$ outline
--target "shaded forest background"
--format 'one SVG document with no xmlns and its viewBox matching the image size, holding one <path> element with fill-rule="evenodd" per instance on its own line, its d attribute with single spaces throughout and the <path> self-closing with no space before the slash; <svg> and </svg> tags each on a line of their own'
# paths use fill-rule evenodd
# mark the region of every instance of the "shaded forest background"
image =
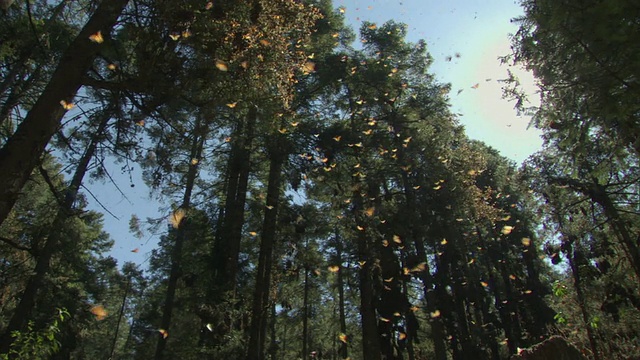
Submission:
<svg viewBox="0 0 640 360">
<path fill-rule="evenodd" d="M 449 107 L 450 85 L 437 82 L 429 67 L 432 61 L 424 42 L 406 42 L 406 25 L 392 21 L 382 24 L 363 22 L 357 47 L 355 31 L 345 25 L 342 8 L 335 8 L 330 0 L 174 1 L 163 0 L 47 1 L 1 0 L 0 5 L 0 352 L 1 359 L 505 359 L 556 334 L 568 339 L 588 359 L 640 359 L 640 197 L 638 157 L 640 153 L 640 4 L 631 0 L 522 0 L 524 14 L 504 62 L 529 68 L 538 79 L 540 106 L 530 107 L 515 76 L 504 80 L 505 96 L 516 99 L 519 107 L 544 134 L 544 147 L 518 167 L 485 144 L 469 139 Z M 169 206 L 164 219 L 131 218 L 131 232 L 137 236 L 159 231 L 164 234 L 146 269 L 105 255 L 114 243 L 102 227 L 103 214 L 87 210 L 86 180 L 111 181 L 105 165 L 116 160 L 124 173 L 139 165 L 153 194 Z"/>
</svg>

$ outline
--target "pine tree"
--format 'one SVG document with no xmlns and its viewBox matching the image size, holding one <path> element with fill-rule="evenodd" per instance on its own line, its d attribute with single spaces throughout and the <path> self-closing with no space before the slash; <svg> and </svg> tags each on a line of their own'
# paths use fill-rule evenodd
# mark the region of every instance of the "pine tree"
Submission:
<svg viewBox="0 0 640 360">
<path fill-rule="evenodd" d="M 0 164 L 4 170 L 0 179 L 2 186 L 2 192 L 0 204 L 0 224 L 5 220 L 18 197 L 19 193 L 37 164 L 47 144 L 60 125 L 61 120 L 67 110 L 72 106 L 74 97 L 82 84 L 82 78 L 87 71 L 104 41 L 104 37 L 108 35 L 127 4 L 127 0 L 103 2 L 97 9 L 74 40 L 69 45 L 60 60 L 47 85 L 24 119 L 0 150 Z"/>
</svg>

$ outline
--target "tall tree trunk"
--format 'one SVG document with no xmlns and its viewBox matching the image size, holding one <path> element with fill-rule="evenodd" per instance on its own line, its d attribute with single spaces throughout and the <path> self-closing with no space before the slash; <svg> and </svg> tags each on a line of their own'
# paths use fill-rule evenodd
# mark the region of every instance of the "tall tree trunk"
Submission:
<svg viewBox="0 0 640 360">
<path fill-rule="evenodd" d="M 381 351 L 377 326 L 377 318 L 375 306 L 376 297 L 375 295 L 373 274 L 375 263 L 375 259 L 369 258 L 361 268 L 359 273 L 361 298 L 360 307 L 362 326 L 363 359 L 381 360 Z M 359 245 L 360 252 L 365 251 L 367 245 Z M 363 242 L 359 238 L 358 242 Z M 361 259 L 366 257 L 359 257 Z"/>
<path fill-rule="evenodd" d="M 287 322 L 285 319 L 284 323 L 282 335 L 282 354 L 286 356 L 287 352 L 287 334 L 288 336 L 287 327 Z"/>
<path fill-rule="evenodd" d="M 90 143 L 82 157 L 80 159 L 73 177 L 65 192 L 65 196 L 51 225 L 49 235 L 44 242 L 44 246 L 38 251 L 35 268 L 27 283 L 26 287 L 3 334 L 0 338 L 0 353 L 6 353 L 8 350 L 12 341 L 11 333 L 22 329 L 29 319 L 36 300 L 38 289 L 42 286 L 45 276 L 49 272 L 51 260 L 59 244 L 62 240 L 62 233 L 60 232 L 71 213 L 90 160 L 92 159 L 101 137 L 110 119 L 109 114 L 102 114 L 103 117 L 96 130 Z"/>
<path fill-rule="evenodd" d="M 562 250 L 565 254 L 568 260 L 574 282 L 573 282 L 578 303 L 587 335 L 593 355 L 594 360 L 600 360 L 601 358 L 599 353 L 595 336 L 591 327 L 583 289 L 581 275 L 578 267 L 580 264 L 576 263 L 578 252 L 576 248 L 577 237 L 566 231 L 563 218 L 558 212 L 554 214 L 558 224 L 562 238 Z M 553 208 L 556 209 L 555 202 L 551 202 Z"/>
<path fill-rule="evenodd" d="M 414 326 L 413 322 L 406 320 L 405 330 L 407 334 L 407 344 L 406 346 L 407 350 L 408 360 L 415 360 L 415 351 L 413 345 L 414 341 L 413 337 L 413 333 L 417 333 L 417 328 L 415 329 L 411 328 Z M 409 293 L 408 288 L 407 281 L 403 281 L 402 288 L 403 286 L 403 294 L 408 298 Z M 417 325 L 417 320 L 416 323 Z"/>
<path fill-rule="evenodd" d="M 531 321 L 527 325 L 527 330 L 531 335 L 531 344 L 539 342 L 548 337 L 549 332 L 547 326 L 554 323 L 555 311 L 544 301 L 544 297 L 548 292 L 547 288 L 542 283 L 541 279 L 539 260 L 537 247 L 533 243 L 533 237 L 530 244 L 522 251 L 522 257 L 527 270 L 527 276 L 526 281 L 528 289 L 532 290 L 532 296 L 527 296 L 525 299 L 529 309 Z M 530 228 L 525 222 L 524 228 Z"/>
<path fill-rule="evenodd" d="M 378 331 L 378 319 L 376 311 L 376 299 L 375 280 L 374 273 L 377 266 L 377 259 L 372 248 L 371 240 L 364 231 L 359 231 L 357 236 L 358 250 L 358 259 L 361 264 L 359 273 L 360 303 L 360 309 L 362 333 L 363 359 L 381 360 L 381 346 Z M 352 200 L 354 205 L 353 211 L 356 221 L 356 225 L 360 228 L 366 228 L 367 226 L 362 218 L 362 213 L 364 209 L 361 191 L 359 190 L 360 183 L 355 182 Z"/>
<path fill-rule="evenodd" d="M 339 269 L 337 275 L 338 299 L 339 305 L 339 320 L 340 332 L 345 335 L 347 334 L 345 306 L 344 281 L 344 277 L 342 263 L 342 244 L 338 236 L 338 232 L 336 227 L 336 249 Z M 339 354 L 342 359 L 348 359 L 348 349 L 347 342 L 340 341 L 340 345 Z"/>
<path fill-rule="evenodd" d="M 495 301 L 495 305 L 498 310 L 508 342 L 509 354 L 517 354 L 517 350 L 520 345 L 521 337 L 521 330 L 517 315 L 517 303 L 508 273 L 497 254 L 492 259 L 493 264 L 490 267 L 495 267 L 499 274 L 494 273 L 491 269 L 489 272 L 490 280 L 489 284 L 494 294 Z M 497 276 L 499 276 L 504 286 L 504 297 L 500 290 L 500 281 Z"/>
<path fill-rule="evenodd" d="M 497 327 L 495 323 L 496 318 L 490 312 L 490 297 L 489 299 L 485 296 L 485 292 L 481 285 L 481 279 L 477 273 L 470 269 L 469 261 L 465 261 L 465 265 L 466 273 L 469 274 L 472 284 L 471 286 L 475 294 L 474 298 L 476 302 L 476 307 L 481 313 L 476 315 L 476 322 L 482 326 L 483 341 L 491 351 L 491 356 L 492 360 L 500 360 L 500 352 L 498 343 L 496 338 L 494 332 Z M 477 225 L 475 227 L 480 246 L 486 250 L 486 245 L 483 239 L 480 227 Z M 488 271 L 492 272 L 490 263 Z M 477 262 L 475 266 L 480 266 Z"/>
<path fill-rule="evenodd" d="M 213 277 L 215 286 L 211 286 L 208 290 L 208 297 L 210 304 L 218 304 L 224 301 L 236 304 L 236 286 L 241 239 L 244 222 L 246 200 L 249 176 L 251 168 L 250 158 L 258 112 L 256 107 L 252 105 L 244 121 L 240 121 L 231 138 L 232 142 L 231 152 L 227 164 L 227 170 L 224 206 L 220 207 L 212 255 L 214 272 Z M 216 324 L 213 334 L 201 332 L 199 344 L 204 344 L 208 337 L 215 343 L 220 343 L 223 339 L 224 335 L 237 326 L 236 319 L 226 314 L 217 314 L 207 314 L 203 316 L 203 324 L 210 323 Z"/>
<path fill-rule="evenodd" d="M 364 185 L 359 176 L 352 176 L 352 186 L 351 199 L 353 206 L 352 215 L 359 230 L 356 237 L 357 247 L 357 256 L 360 264 L 359 277 L 360 301 L 360 311 L 362 335 L 363 358 L 369 360 L 380 360 L 382 348 L 378 331 L 378 319 L 376 311 L 376 303 L 377 297 L 374 276 L 374 269 L 379 267 L 379 262 L 370 239 L 366 232 L 368 226 L 363 218 L 364 206 L 361 187 Z M 356 115 L 357 107 L 354 101 L 350 100 L 351 117 L 349 123 L 350 130 L 354 134 L 358 132 L 358 124 L 360 120 Z M 366 156 L 361 156 L 361 151 L 356 149 L 354 157 L 361 165 L 361 169 L 367 169 Z M 347 94 L 351 100 L 351 90 L 347 86 Z"/>
<path fill-rule="evenodd" d="M 476 343 L 471 336 L 471 331 L 469 322 L 468 307 L 468 300 L 465 289 L 461 283 L 465 275 L 458 265 L 462 260 L 460 258 L 460 250 L 456 248 L 456 244 L 448 243 L 448 248 L 444 253 L 450 252 L 449 262 L 451 265 L 451 277 L 450 277 L 454 295 L 453 302 L 457 316 L 457 324 L 460 337 L 459 340 L 462 347 L 463 355 L 463 359 L 482 359 L 482 355 L 478 350 Z"/>
<path fill-rule="evenodd" d="M 222 301 L 236 302 L 236 281 L 238 269 L 238 261 L 244 221 L 249 174 L 251 169 L 250 158 L 258 112 L 257 108 L 252 105 L 244 121 L 240 121 L 232 136 L 232 144 L 231 153 L 227 162 L 227 174 L 225 196 L 225 204 L 220 209 L 216 230 L 215 241 L 212 253 L 215 286 L 210 287 L 208 298 L 212 304 L 218 304 Z M 224 314 L 214 314 L 212 319 L 207 313 L 205 323 L 212 323 L 217 325 L 213 334 L 201 333 L 200 343 L 204 344 L 206 336 L 213 336 L 214 344 L 222 341 L 224 335 L 234 327 L 235 319 Z M 223 299 L 228 294 L 231 298 Z"/>
<path fill-rule="evenodd" d="M 440 315 L 438 318 L 442 319 L 443 325 L 446 329 L 448 335 L 447 338 L 453 359 L 464 359 L 464 354 L 461 349 L 461 336 L 457 326 L 457 322 L 455 306 L 455 300 L 449 292 L 448 286 L 453 282 L 449 269 L 451 261 L 444 256 L 439 255 L 435 259 L 436 267 L 436 271 L 434 275 L 435 285 L 436 283 L 435 292 L 437 299 L 438 297 Z"/>
<path fill-rule="evenodd" d="M 491 360 L 500 360 L 499 347 L 497 342 L 495 336 L 487 331 L 487 322 L 490 318 L 489 311 L 489 305 L 486 293 L 481 284 L 478 268 L 472 268 L 469 263 L 469 257 L 465 255 L 471 253 L 467 246 L 463 245 L 464 249 L 461 262 L 465 276 L 469 281 L 465 286 L 468 296 L 470 302 L 473 307 L 473 313 L 468 316 L 473 318 L 472 323 L 475 330 L 471 333 L 476 335 L 474 340 L 476 345 L 480 341 L 481 348 L 485 347 L 491 350 Z M 489 358 L 489 355 L 481 349 L 478 349 L 478 354 L 475 358 Z"/>
<path fill-rule="evenodd" d="M 163 313 L 160 327 L 166 331 L 170 328 L 176 290 L 178 281 L 182 274 L 182 249 L 186 239 L 188 224 L 188 220 L 186 217 L 181 219 L 176 232 L 174 246 L 171 255 L 171 267 L 167 287 L 163 309 Z M 191 161 L 189 165 L 183 198 L 180 208 L 186 212 L 190 207 L 191 198 L 196 178 L 198 174 L 198 162 Z M 193 141 L 191 145 L 190 158 L 200 160 L 207 132 L 202 128 L 200 116 L 198 118 L 195 127 Z M 165 334 L 158 334 L 158 340 L 154 360 L 162 360 L 167 341 Z"/>
<path fill-rule="evenodd" d="M 425 269 L 418 274 L 423 285 L 424 298 L 426 299 L 427 309 L 428 313 L 433 313 L 438 310 L 436 293 L 434 289 L 435 284 L 428 263 L 425 245 L 420 231 L 417 227 L 419 223 L 418 219 L 414 219 L 410 222 L 411 226 L 410 232 L 416 252 L 417 258 L 425 262 Z M 447 356 L 444 332 L 444 327 L 440 317 L 433 317 L 429 322 L 431 329 L 431 339 L 434 346 L 435 360 L 446 360 Z M 407 173 L 403 171 L 402 175 L 404 192 L 405 198 L 407 202 L 407 206 L 412 217 L 417 213 L 424 217 L 424 213 L 418 211 L 412 185 L 408 177 Z M 404 156 L 404 152 L 399 149 L 399 160 L 403 162 Z M 428 219 L 422 219 L 424 223 Z M 402 149 L 402 145 L 397 148 Z"/>
<path fill-rule="evenodd" d="M 127 4 L 129 0 L 103 0 L 82 30 L 65 51 L 49 82 L 38 99 L 16 131 L 0 150 L 0 224 L 4 222 L 17 199 L 21 190 L 38 162 L 48 142 L 58 129 L 62 118 L 67 110 L 61 105 L 61 101 L 72 102 L 81 85 L 83 77 L 90 67 L 95 56 L 101 48 L 100 44 L 91 41 L 89 37 L 99 31 L 105 34 L 109 33 Z"/>
<path fill-rule="evenodd" d="M 505 263 L 501 262 L 495 267 L 499 268 L 500 273 L 505 289 L 505 294 L 507 303 L 503 305 L 506 311 L 501 314 L 509 318 L 510 330 L 511 337 L 509 339 L 509 348 L 515 348 L 515 353 L 517 353 L 517 348 L 522 345 L 522 328 L 520 323 L 520 319 L 518 305 L 519 298 L 513 288 L 512 283 L 509 278 L 510 274 L 506 267 Z M 503 254 L 507 254 L 506 246 L 502 247 Z M 504 241 L 500 243 L 506 245 Z M 495 286 L 497 286 L 496 282 Z"/>
<path fill-rule="evenodd" d="M 581 277 L 578 266 L 581 264 L 576 263 L 578 258 L 579 250 L 575 249 L 575 239 L 570 235 L 563 245 L 570 266 L 579 307 L 582 315 L 584 325 L 589 341 L 594 360 L 600 360 L 601 358 L 598 350 L 596 338 L 592 328 L 590 324 L 589 313 L 586 306 L 586 302 L 582 285 Z"/>
<path fill-rule="evenodd" d="M 423 223 L 428 223 L 427 215 L 424 211 L 420 211 L 417 205 L 416 196 L 413 186 L 414 186 L 409 177 L 408 172 L 403 170 L 400 174 L 402 179 L 402 184 L 404 196 L 407 204 L 408 214 L 411 218 L 409 222 L 410 226 L 409 233 L 415 248 L 418 259 L 425 264 L 424 270 L 419 272 L 419 278 L 423 285 L 424 298 L 426 301 L 426 308 L 429 313 L 443 310 L 438 308 L 438 301 L 434 287 L 435 283 L 429 265 L 423 238 L 424 234 L 420 226 L 419 216 Z M 441 317 L 432 317 L 429 322 L 431 339 L 434 346 L 434 350 L 435 360 L 447 360 L 447 355 L 443 323 Z M 403 137 L 396 137 L 395 142 L 399 164 L 406 166 L 411 166 L 411 160 L 407 158 L 405 151 L 406 144 L 403 141 Z M 399 131 L 405 127 L 400 123 L 395 122 L 394 125 Z"/>
<path fill-rule="evenodd" d="M 500 241 L 500 251 L 488 253 L 490 263 L 487 267 L 487 271 L 489 276 L 489 285 L 494 297 L 494 303 L 500 317 L 503 329 L 507 338 L 507 343 L 510 354 L 517 354 L 517 350 L 521 343 L 521 338 L 522 330 L 519 323 L 517 301 L 509 276 L 510 275 L 502 258 L 502 254 L 508 254 L 507 244 L 503 241 Z M 482 249 L 488 249 L 488 245 L 482 235 L 478 226 L 476 228 Z M 488 228 L 493 228 L 493 224 L 489 223 Z M 500 284 L 505 285 L 502 290 Z"/>
<path fill-rule="evenodd" d="M 115 356 L 117 341 L 119 333 L 119 329 L 126 305 L 126 301 L 130 287 L 131 283 L 131 277 L 129 277 L 126 285 L 121 305 L 119 312 L 113 339 L 111 347 L 110 355 L 109 359 L 115 359 L 114 356 Z"/>
<path fill-rule="evenodd" d="M 242 228 L 244 224 L 244 217 L 249 175 L 251 168 L 250 158 L 255 129 L 258 114 L 256 107 L 251 107 L 246 121 L 246 130 L 243 138 L 238 150 L 237 158 L 235 160 L 235 165 L 238 173 L 236 190 L 234 197 L 233 207 L 229 209 L 227 213 L 230 217 L 228 227 L 229 235 L 228 239 L 229 251 L 226 264 L 227 276 L 234 284 L 230 284 L 235 288 L 235 281 L 238 270 L 238 259 L 240 251 L 240 245 L 242 232 Z"/>
<path fill-rule="evenodd" d="M 224 216 L 222 220 L 222 230 L 216 240 L 216 248 L 213 255 L 217 257 L 216 266 L 220 269 L 218 275 L 223 283 L 221 287 L 225 290 L 234 290 L 238 268 L 238 259 L 244 221 L 245 208 L 249 174 L 251 169 L 250 158 L 258 112 L 255 107 L 251 107 L 244 122 L 241 123 L 232 139 L 232 149 L 227 168 L 228 168 L 227 188 L 224 211 Z"/>
<path fill-rule="evenodd" d="M 276 323 L 277 321 L 276 304 L 275 300 L 271 305 L 270 329 L 271 344 L 269 350 L 270 356 L 270 360 L 276 360 L 278 351 L 277 331 L 276 330 L 277 328 Z"/>
<path fill-rule="evenodd" d="M 277 137 L 273 139 L 275 143 L 270 154 L 270 164 L 267 193 L 266 206 L 262 231 L 259 258 L 253 302 L 252 307 L 252 316 L 250 329 L 247 360 L 264 360 L 264 349 L 267 320 L 266 311 L 268 307 L 268 299 L 270 287 L 273 248 L 275 243 L 276 238 L 278 206 L 281 190 L 282 167 L 287 156 L 285 152 L 278 148 Z"/>
<path fill-rule="evenodd" d="M 309 284 L 309 270 L 307 264 L 304 267 L 304 284 L 303 307 L 303 322 L 302 345 L 302 359 L 307 359 L 309 354 L 308 343 L 309 336 L 308 331 L 308 320 L 309 312 L 308 306 Z"/>
<path fill-rule="evenodd" d="M 131 325 L 130 325 L 126 340 L 125 341 L 123 348 L 125 349 L 129 349 L 129 345 L 133 336 L 133 334 L 137 325 L 137 321 L 135 317 L 136 316 L 134 316 L 131 321 Z"/>
</svg>

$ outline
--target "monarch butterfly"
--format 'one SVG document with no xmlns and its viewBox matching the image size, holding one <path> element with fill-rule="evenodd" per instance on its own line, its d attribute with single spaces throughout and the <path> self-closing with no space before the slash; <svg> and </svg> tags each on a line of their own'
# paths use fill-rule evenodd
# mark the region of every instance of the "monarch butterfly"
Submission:
<svg viewBox="0 0 640 360">
<path fill-rule="evenodd" d="M 89 38 L 91 41 L 99 44 L 104 42 L 104 39 L 100 31 L 97 32 L 89 36 Z"/>
</svg>

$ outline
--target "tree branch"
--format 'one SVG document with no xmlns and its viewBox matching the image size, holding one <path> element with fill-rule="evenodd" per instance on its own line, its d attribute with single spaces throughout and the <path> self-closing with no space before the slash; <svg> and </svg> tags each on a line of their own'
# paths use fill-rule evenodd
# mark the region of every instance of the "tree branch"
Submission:
<svg viewBox="0 0 640 360">
<path fill-rule="evenodd" d="M 628 89 L 632 89 L 636 90 L 634 86 L 623 79 L 606 65 L 602 62 L 596 54 L 577 36 L 571 31 L 565 27 L 565 31 L 573 37 L 576 42 L 580 45 L 587 54 L 591 56 L 596 63 L 607 73 L 622 84 Z"/>
<path fill-rule="evenodd" d="M 30 254 L 32 251 L 32 249 L 28 247 L 21 245 L 17 243 L 13 240 L 2 236 L 0 236 L 0 241 L 16 249 L 29 252 Z"/>
<path fill-rule="evenodd" d="M 62 206 L 63 200 L 64 198 L 56 188 L 48 174 L 47 170 L 40 164 L 38 166 L 39 171 L 45 182 L 48 186 L 51 192 L 55 198 L 57 203 Z"/>
<path fill-rule="evenodd" d="M 116 216 L 104 206 L 90 190 L 83 184 L 84 185 L 81 185 L 87 193 L 89 193 L 98 204 L 105 211 L 117 220 L 121 220 Z"/>
</svg>

